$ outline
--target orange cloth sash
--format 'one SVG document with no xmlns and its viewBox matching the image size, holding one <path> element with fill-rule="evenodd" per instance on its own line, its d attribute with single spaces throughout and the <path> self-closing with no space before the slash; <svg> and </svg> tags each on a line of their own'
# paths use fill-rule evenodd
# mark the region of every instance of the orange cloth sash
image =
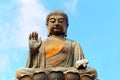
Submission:
<svg viewBox="0 0 120 80">
<path fill-rule="evenodd" d="M 45 43 L 45 48 L 46 58 L 49 58 L 59 53 L 63 48 L 65 44 L 65 38 L 64 40 L 62 39 L 48 39 Z"/>
</svg>

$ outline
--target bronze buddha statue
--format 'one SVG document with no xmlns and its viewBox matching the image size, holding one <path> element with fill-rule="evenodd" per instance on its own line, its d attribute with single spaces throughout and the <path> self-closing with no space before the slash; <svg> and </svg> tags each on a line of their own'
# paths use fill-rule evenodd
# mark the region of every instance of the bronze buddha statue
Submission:
<svg viewBox="0 0 120 80">
<path fill-rule="evenodd" d="M 27 70 L 23 69 L 18 70 L 16 74 L 17 79 L 22 80 L 26 80 L 25 78 L 29 76 L 31 77 L 30 73 L 31 75 L 32 73 L 33 80 L 93 80 L 97 80 L 97 74 L 96 70 L 90 67 L 87 67 L 88 62 L 85 58 L 81 47 L 80 44 L 72 40 L 66 38 L 67 34 L 67 29 L 69 24 L 68 22 L 68 18 L 67 14 L 60 10 L 54 10 L 47 16 L 46 20 L 46 24 L 48 32 L 48 38 L 44 41 L 40 39 L 38 39 L 38 33 L 36 32 L 32 32 L 29 37 L 29 53 L 27 62 L 26 67 Z M 36 71 L 38 75 L 41 75 L 41 72 L 45 74 L 43 75 L 46 77 L 41 77 L 38 79 L 37 78 L 39 77 L 35 77 L 34 74 L 36 74 Z M 23 74 L 28 76 L 20 76 Z M 20 79 L 22 77 L 25 79 Z M 30 70 L 31 68 L 31 71 L 28 71 Z M 49 77 L 52 76 L 52 78 Z M 55 77 L 58 76 L 58 78 Z M 56 69 L 58 70 L 53 70 Z M 59 77 L 62 76 L 61 78 Z M 30 80 L 29 78 L 28 80 Z M 47 70 L 48 69 L 50 70 Z M 57 72 L 59 73 L 56 73 Z"/>
</svg>

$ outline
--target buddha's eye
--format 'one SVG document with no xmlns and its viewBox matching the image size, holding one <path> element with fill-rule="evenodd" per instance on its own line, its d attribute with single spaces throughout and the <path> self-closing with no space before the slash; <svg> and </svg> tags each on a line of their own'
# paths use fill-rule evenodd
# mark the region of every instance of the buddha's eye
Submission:
<svg viewBox="0 0 120 80">
<path fill-rule="evenodd" d="M 62 19 L 59 19 L 59 22 L 62 23 L 64 22 L 64 19 L 60 18 Z"/>
<path fill-rule="evenodd" d="M 55 23 L 56 20 L 53 18 L 51 18 L 50 21 L 51 23 Z"/>
</svg>

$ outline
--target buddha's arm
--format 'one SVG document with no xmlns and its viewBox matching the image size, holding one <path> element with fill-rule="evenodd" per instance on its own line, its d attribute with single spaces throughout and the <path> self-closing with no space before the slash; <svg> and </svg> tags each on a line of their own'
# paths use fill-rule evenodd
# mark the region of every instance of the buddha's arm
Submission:
<svg viewBox="0 0 120 80">
<path fill-rule="evenodd" d="M 35 64 L 36 66 L 37 57 L 39 49 L 41 45 L 42 41 L 40 38 L 38 40 L 38 33 L 36 32 L 32 32 L 29 36 L 29 52 L 27 61 L 26 66 L 26 67 L 30 68 L 34 66 Z"/>
<path fill-rule="evenodd" d="M 80 68 L 81 67 L 86 68 L 86 67 L 88 63 L 89 62 L 85 59 L 82 48 L 81 47 L 78 43 L 75 43 L 74 52 L 74 60 L 75 66 L 76 68 Z"/>
<path fill-rule="evenodd" d="M 40 48 L 42 41 L 41 43 L 36 41 L 37 40 L 29 40 L 29 50 L 28 57 L 26 65 L 27 68 L 31 68 L 35 66 L 33 65 L 36 65 L 37 55 L 38 57 L 39 49 Z"/>
<path fill-rule="evenodd" d="M 75 42 L 74 47 L 74 52 L 75 60 L 80 60 L 85 59 L 82 48 L 81 47 L 79 44 Z"/>
</svg>

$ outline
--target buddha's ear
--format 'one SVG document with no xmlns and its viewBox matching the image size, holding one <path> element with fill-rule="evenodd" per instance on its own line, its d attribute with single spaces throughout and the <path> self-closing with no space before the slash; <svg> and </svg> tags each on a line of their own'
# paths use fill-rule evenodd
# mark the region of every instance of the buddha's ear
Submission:
<svg viewBox="0 0 120 80">
<path fill-rule="evenodd" d="M 67 29 L 64 34 L 65 37 L 67 37 Z"/>
<path fill-rule="evenodd" d="M 50 35 L 50 31 L 48 23 L 48 21 L 46 21 L 47 33 L 48 38 Z"/>
<path fill-rule="evenodd" d="M 64 34 L 65 37 L 67 37 L 67 28 L 69 27 L 66 27 Z"/>
<path fill-rule="evenodd" d="M 47 35 L 49 38 L 50 34 L 50 30 L 47 24 Z"/>
<path fill-rule="evenodd" d="M 50 31 L 48 31 L 47 34 L 48 38 L 50 35 Z"/>
</svg>

